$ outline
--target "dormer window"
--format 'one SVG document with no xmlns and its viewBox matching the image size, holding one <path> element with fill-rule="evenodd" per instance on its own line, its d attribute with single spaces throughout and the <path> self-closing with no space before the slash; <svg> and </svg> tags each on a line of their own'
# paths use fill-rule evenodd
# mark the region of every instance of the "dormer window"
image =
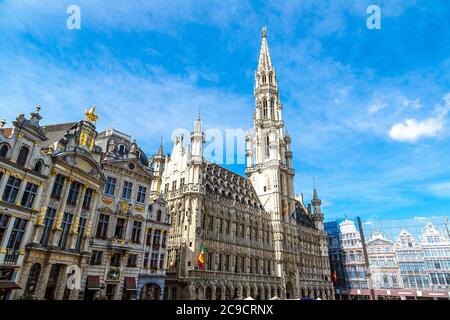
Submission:
<svg viewBox="0 0 450 320">
<path fill-rule="evenodd" d="M 8 154 L 9 148 L 7 144 L 3 144 L 0 149 L 0 158 L 6 158 L 7 154 Z"/>
<path fill-rule="evenodd" d="M 126 148 L 125 145 L 121 144 L 119 144 L 118 147 L 118 153 L 120 156 L 124 156 L 126 152 Z"/>
<path fill-rule="evenodd" d="M 43 163 L 42 160 L 38 160 L 35 164 L 34 168 L 33 169 L 34 172 L 41 173 L 42 167 L 43 167 Z"/>
<path fill-rule="evenodd" d="M 16 164 L 17 163 L 20 166 L 25 166 L 29 153 L 29 148 L 25 146 L 22 146 L 19 153 Z"/>
</svg>

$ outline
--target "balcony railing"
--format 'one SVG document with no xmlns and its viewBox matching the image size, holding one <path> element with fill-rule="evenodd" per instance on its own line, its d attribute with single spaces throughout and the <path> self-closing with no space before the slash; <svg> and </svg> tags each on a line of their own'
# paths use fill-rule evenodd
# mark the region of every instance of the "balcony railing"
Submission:
<svg viewBox="0 0 450 320">
<path fill-rule="evenodd" d="M 20 254 L 19 250 L 13 249 L 7 249 L 6 254 L 5 252 L 3 263 L 8 264 L 16 264 L 18 260 Z"/>
</svg>

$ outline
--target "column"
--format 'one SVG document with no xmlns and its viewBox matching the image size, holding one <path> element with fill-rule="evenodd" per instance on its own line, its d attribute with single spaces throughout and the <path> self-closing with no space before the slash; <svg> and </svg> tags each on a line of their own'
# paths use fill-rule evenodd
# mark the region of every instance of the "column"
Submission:
<svg viewBox="0 0 450 320">
<path fill-rule="evenodd" d="M 22 267 L 21 273 L 19 278 L 18 285 L 22 288 L 14 291 L 13 290 L 14 296 L 15 297 L 17 297 L 24 294 L 26 289 L 26 286 L 30 270 L 33 264 L 33 262 L 26 262 Z"/>
<path fill-rule="evenodd" d="M 65 289 L 67 288 L 67 281 L 68 277 L 67 270 L 68 266 L 66 265 L 62 265 L 60 270 L 60 274 L 58 276 L 58 280 L 57 285 L 55 289 L 55 300 L 62 300 L 64 296 Z"/>
<path fill-rule="evenodd" d="M 85 232 L 84 239 L 93 238 L 92 232 L 93 224 L 95 220 L 99 199 L 99 191 L 95 189 L 93 193 L 92 204 L 89 211 L 87 219 Z M 84 241 L 84 251 L 89 251 L 89 241 Z M 109 222 L 108 227 L 110 224 Z"/>
<path fill-rule="evenodd" d="M 36 292 L 35 290 L 36 298 L 41 301 L 44 297 L 51 268 L 52 268 L 52 264 L 51 263 L 47 263 L 43 268 L 39 277 L 38 282 L 36 286 Z"/>
<path fill-rule="evenodd" d="M 21 200 L 23 196 L 23 194 L 25 190 L 27 183 L 26 181 L 22 180 L 22 182 L 19 189 L 18 193 L 16 197 L 15 205 L 20 206 L 21 206 Z"/>
<path fill-rule="evenodd" d="M 40 206 L 40 210 L 33 232 L 32 241 L 35 243 L 39 243 L 43 231 L 44 225 L 44 221 L 47 210 L 48 204 L 50 200 L 51 193 L 54 183 L 57 174 L 55 170 L 52 170 L 50 174 L 50 179 L 47 184 L 47 187 L 41 189 L 41 193 L 36 202 L 36 206 Z"/>
<path fill-rule="evenodd" d="M 8 180 L 9 178 L 8 171 L 5 171 L 3 179 L 0 185 L 0 198 L 2 197 Z"/>
<path fill-rule="evenodd" d="M 5 234 L 2 242 L 0 247 L 2 248 L 6 248 L 7 245 L 12 231 L 12 228 L 14 224 L 16 218 L 12 216 L 10 216 L 10 220 L 8 224 L 7 230 Z"/>
<path fill-rule="evenodd" d="M 117 283 L 115 292 L 113 298 L 113 300 L 122 300 L 122 296 L 124 288 L 124 279 L 121 275 L 120 277 L 120 281 L 121 282 Z"/>
</svg>

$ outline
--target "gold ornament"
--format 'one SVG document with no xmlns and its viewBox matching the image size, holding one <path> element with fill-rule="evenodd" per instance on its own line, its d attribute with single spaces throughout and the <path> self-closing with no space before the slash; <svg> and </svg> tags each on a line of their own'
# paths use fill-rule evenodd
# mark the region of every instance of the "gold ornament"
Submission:
<svg viewBox="0 0 450 320">
<path fill-rule="evenodd" d="M 91 109 L 87 110 L 86 108 L 85 112 L 85 116 L 86 120 L 92 123 L 96 123 L 96 122 L 98 119 L 99 118 L 98 115 L 95 114 L 95 106 L 92 106 Z"/>
</svg>

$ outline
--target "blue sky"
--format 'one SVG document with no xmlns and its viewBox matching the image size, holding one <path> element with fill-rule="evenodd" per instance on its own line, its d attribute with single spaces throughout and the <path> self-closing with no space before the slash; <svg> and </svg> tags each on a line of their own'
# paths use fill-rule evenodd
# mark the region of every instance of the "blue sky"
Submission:
<svg viewBox="0 0 450 320">
<path fill-rule="evenodd" d="M 171 150 L 170 134 L 177 128 L 191 129 L 200 105 L 205 128 L 248 128 L 252 126 L 253 100 L 253 78 L 259 52 L 261 27 L 266 24 L 272 60 L 277 71 L 286 126 L 293 140 L 296 192 L 303 192 L 306 200 L 312 196 L 312 176 L 314 176 L 327 218 L 358 215 L 367 220 L 399 219 L 417 217 L 449 216 L 450 198 L 450 150 L 448 120 L 450 104 L 450 7 L 447 0 L 333 1 L 152 1 L 0 0 L 0 116 L 10 121 L 19 113 L 29 113 L 37 103 L 42 105 L 43 124 L 79 120 L 87 106 L 96 105 L 100 116 L 98 130 L 114 127 L 133 135 L 148 154 L 155 152 L 162 135 L 166 152 Z M 66 28 L 67 8 L 71 3 L 81 7 L 81 30 L 70 30 Z M 381 7 L 381 30 L 366 29 L 367 7 L 375 3 Z M 230 166 L 242 173 L 242 166 Z"/>
</svg>

